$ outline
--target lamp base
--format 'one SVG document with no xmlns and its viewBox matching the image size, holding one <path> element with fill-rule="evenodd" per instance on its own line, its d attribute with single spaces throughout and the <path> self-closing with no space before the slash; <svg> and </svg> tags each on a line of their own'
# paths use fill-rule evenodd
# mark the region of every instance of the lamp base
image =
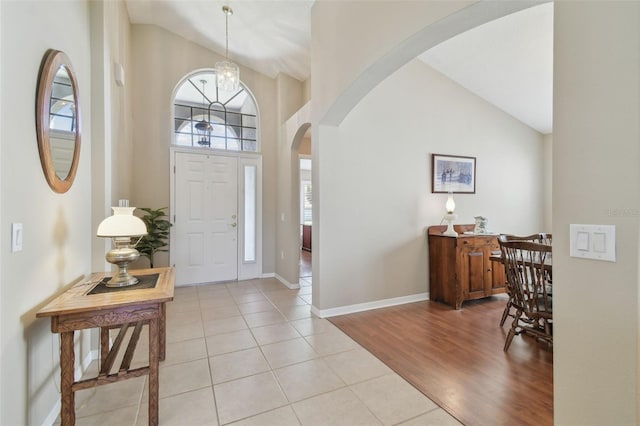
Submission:
<svg viewBox="0 0 640 426">
<path fill-rule="evenodd" d="M 115 248 L 106 253 L 106 259 L 107 261 L 118 266 L 118 273 L 112 277 L 112 279 L 105 284 L 108 287 L 123 287 L 137 284 L 139 280 L 128 272 L 128 264 L 138 259 L 139 257 L 139 253 L 135 248 L 127 247 L 122 247 L 120 248 Z"/>
<path fill-rule="evenodd" d="M 449 213 L 444 216 L 443 221 L 444 219 L 447 223 L 447 228 L 443 233 L 442 235 L 449 236 L 457 237 L 458 233 L 454 230 L 453 225 L 454 220 L 457 219 L 457 215 L 453 213 Z"/>
<path fill-rule="evenodd" d="M 137 284 L 139 283 L 139 279 L 133 276 L 127 272 L 122 274 L 120 270 L 119 273 L 106 283 L 104 284 L 108 287 L 123 287 Z"/>
</svg>

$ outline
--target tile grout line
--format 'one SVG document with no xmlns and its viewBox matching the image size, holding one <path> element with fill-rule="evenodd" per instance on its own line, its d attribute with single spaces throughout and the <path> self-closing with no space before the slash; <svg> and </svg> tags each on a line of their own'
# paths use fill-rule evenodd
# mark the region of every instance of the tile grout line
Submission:
<svg viewBox="0 0 640 426">
<path fill-rule="evenodd" d="M 213 398 L 215 415 L 217 424 L 219 425 L 221 424 L 218 409 L 218 403 L 217 399 L 214 385 L 210 359 L 209 354 L 209 350 L 206 337 L 207 337 L 204 328 L 204 319 L 202 311 L 203 311 L 201 301 L 200 295 L 200 291 L 196 287 L 196 292 L 198 300 L 199 312 L 200 320 L 203 333 L 203 339 L 205 347 L 206 356 L 206 360 L 209 373 L 209 379 L 211 383 L 210 389 Z"/>
</svg>

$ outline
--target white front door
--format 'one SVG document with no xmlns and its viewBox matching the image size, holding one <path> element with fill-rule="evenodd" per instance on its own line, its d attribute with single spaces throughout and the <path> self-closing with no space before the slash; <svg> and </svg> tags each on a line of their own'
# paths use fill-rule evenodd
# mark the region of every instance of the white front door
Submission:
<svg viewBox="0 0 640 426">
<path fill-rule="evenodd" d="M 176 285 L 182 285 L 238 279 L 238 225 L 237 196 L 238 192 L 237 175 L 238 159 L 234 157 L 175 152 L 175 216 L 174 220 L 175 246 L 172 250 L 175 254 Z"/>
</svg>

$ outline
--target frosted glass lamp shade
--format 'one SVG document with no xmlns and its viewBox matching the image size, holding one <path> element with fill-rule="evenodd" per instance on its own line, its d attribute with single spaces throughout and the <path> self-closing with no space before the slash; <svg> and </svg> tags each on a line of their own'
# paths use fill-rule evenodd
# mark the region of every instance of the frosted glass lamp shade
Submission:
<svg viewBox="0 0 640 426">
<path fill-rule="evenodd" d="M 238 90 L 240 81 L 239 74 L 239 68 L 237 64 L 225 60 L 216 63 L 215 67 L 216 77 L 216 82 L 218 89 L 225 91 L 233 92 Z"/>
<path fill-rule="evenodd" d="M 453 194 L 450 192 L 449 192 L 447 201 L 446 202 L 445 206 L 447 213 L 452 214 L 450 213 L 454 213 L 455 209 L 455 203 L 453 198 Z"/>
<path fill-rule="evenodd" d="M 146 224 L 138 217 L 133 215 L 134 207 L 112 207 L 114 214 L 104 219 L 97 228 L 97 237 L 123 237 L 142 236 L 147 234 Z"/>
<path fill-rule="evenodd" d="M 111 263 L 118 266 L 118 272 L 106 284 L 107 287 L 122 287 L 136 284 L 140 281 L 128 272 L 128 264 L 139 258 L 139 253 L 135 248 L 136 242 L 132 244 L 131 237 L 141 237 L 147 234 L 146 226 L 143 220 L 133 215 L 134 207 L 112 207 L 114 214 L 104 219 L 98 227 L 97 236 L 102 237 L 111 237 L 115 247 L 106 254 L 106 260 Z"/>
<path fill-rule="evenodd" d="M 447 213 L 444 217 L 443 220 L 447 222 L 447 228 L 443 234 L 443 235 L 456 237 L 458 235 L 453 226 L 453 222 L 457 219 L 457 215 L 454 213 L 455 209 L 455 203 L 453 198 L 453 194 L 451 191 L 448 193 L 448 197 L 445 206 Z"/>
</svg>

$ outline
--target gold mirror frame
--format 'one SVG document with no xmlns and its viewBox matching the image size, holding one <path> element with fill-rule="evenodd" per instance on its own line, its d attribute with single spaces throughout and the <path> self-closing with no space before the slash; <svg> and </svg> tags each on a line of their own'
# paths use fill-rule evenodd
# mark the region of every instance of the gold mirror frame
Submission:
<svg viewBox="0 0 640 426">
<path fill-rule="evenodd" d="M 64 52 L 51 49 L 46 52 L 40 69 L 37 92 L 36 105 L 36 126 L 39 154 L 44 174 L 49 185 L 56 193 L 64 193 L 69 190 L 74 180 L 78 166 L 81 142 L 81 116 L 78 84 L 69 59 Z M 62 66 L 65 70 L 72 85 L 75 114 L 75 140 L 71 165 L 66 177 L 62 178 L 57 175 L 54 165 L 54 159 L 52 155 L 51 128 L 51 99 L 53 91 L 53 83 L 57 73 Z"/>
</svg>

